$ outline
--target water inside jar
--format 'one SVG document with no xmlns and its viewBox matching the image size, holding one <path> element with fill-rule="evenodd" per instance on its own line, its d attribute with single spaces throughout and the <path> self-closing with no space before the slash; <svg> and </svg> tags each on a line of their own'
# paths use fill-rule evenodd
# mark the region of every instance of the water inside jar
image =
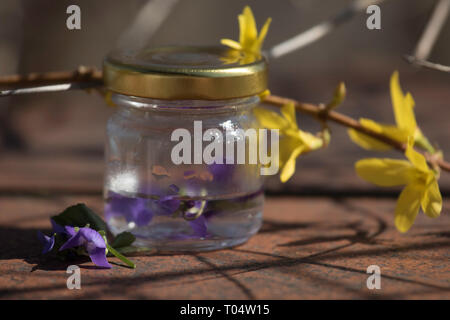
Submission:
<svg viewBox="0 0 450 320">
<path fill-rule="evenodd" d="M 137 239 L 135 244 L 170 251 L 189 251 L 193 249 L 211 250 L 244 242 L 259 230 L 262 219 L 263 193 L 260 191 L 234 197 L 225 196 L 221 197 L 181 197 L 177 195 L 168 195 L 164 196 L 121 193 L 110 190 L 106 193 L 105 206 L 105 216 L 112 232 L 116 234 L 125 231 L 131 231 Z"/>
</svg>

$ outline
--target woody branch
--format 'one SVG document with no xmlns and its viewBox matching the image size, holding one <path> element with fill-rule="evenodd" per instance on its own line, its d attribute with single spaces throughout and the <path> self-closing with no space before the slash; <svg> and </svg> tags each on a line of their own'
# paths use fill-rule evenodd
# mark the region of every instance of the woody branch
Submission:
<svg viewBox="0 0 450 320">
<path fill-rule="evenodd" d="M 321 120 L 329 120 L 349 128 L 352 128 L 371 137 L 389 145 L 395 149 L 402 152 L 406 151 L 406 145 L 387 136 L 379 133 L 363 126 L 355 119 L 341 113 L 334 111 L 329 111 L 319 105 L 304 103 L 295 100 L 274 95 L 270 95 L 264 99 L 264 103 L 280 107 L 290 102 L 294 103 L 297 110 Z M 101 71 L 94 68 L 90 68 L 81 66 L 75 71 L 40 73 L 31 74 L 23 76 L 16 75 L 0 77 L 0 86 L 31 87 L 46 84 L 77 83 L 93 83 L 92 88 L 98 87 L 103 83 Z M 445 171 L 450 172 L 450 164 L 442 159 L 432 155 L 425 153 L 425 157 L 430 164 L 438 166 Z M 74 89 L 69 87 L 67 90 Z"/>
</svg>

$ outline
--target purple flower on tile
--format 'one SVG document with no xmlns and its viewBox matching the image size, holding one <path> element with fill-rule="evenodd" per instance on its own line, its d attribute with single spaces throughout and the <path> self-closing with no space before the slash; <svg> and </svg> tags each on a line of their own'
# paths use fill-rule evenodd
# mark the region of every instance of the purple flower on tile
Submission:
<svg viewBox="0 0 450 320">
<path fill-rule="evenodd" d="M 59 225 L 52 219 L 50 219 L 50 221 L 52 225 L 53 232 L 59 234 L 66 234 L 66 232 L 65 228 Z"/>
<path fill-rule="evenodd" d="M 71 234 L 63 227 L 59 225 L 52 219 L 50 219 L 52 226 L 53 235 L 50 237 L 44 234 L 40 231 L 38 231 L 38 238 L 41 242 L 43 245 L 43 249 L 42 254 L 46 254 L 52 250 L 55 244 L 55 235 L 62 235 L 71 236 Z"/>
<path fill-rule="evenodd" d="M 41 242 L 43 245 L 42 255 L 43 254 L 45 254 L 49 252 L 53 249 L 55 242 L 55 235 L 53 235 L 50 237 L 44 234 L 40 231 L 38 231 L 38 238 Z"/>
<path fill-rule="evenodd" d="M 67 242 L 61 246 L 60 251 L 71 248 L 82 246 L 84 247 L 90 258 L 95 265 L 106 268 L 111 268 L 111 266 L 108 262 L 106 258 L 106 245 L 105 241 L 99 232 L 87 227 L 76 229 L 72 227 L 66 226 L 65 230 L 71 235 Z"/>
<path fill-rule="evenodd" d="M 77 232 L 75 228 L 71 226 L 65 226 L 64 228 L 64 232 L 69 238 L 75 236 L 75 235 Z"/>
</svg>

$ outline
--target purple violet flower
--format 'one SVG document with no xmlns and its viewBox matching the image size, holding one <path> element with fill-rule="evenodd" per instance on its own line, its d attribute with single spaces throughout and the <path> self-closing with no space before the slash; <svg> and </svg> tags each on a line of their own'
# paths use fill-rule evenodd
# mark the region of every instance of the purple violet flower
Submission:
<svg viewBox="0 0 450 320">
<path fill-rule="evenodd" d="M 179 207 L 181 203 L 181 201 L 174 196 L 172 195 L 168 195 L 170 196 L 165 196 L 158 200 L 157 205 L 158 203 L 158 213 L 162 215 L 170 215 L 174 213 Z"/>
<path fill-rule="evenodd" d="M 96 231 L 90 228 L 86 227 L 81 228 L 77 231 L 76 229 L 72 227 L 66 226 L 65 231 L 71 236 L 66 243 L 61 246 L 60 251 L 71 248 L 82 246 L 85 248 L 91 260 L 95 265 L 106 268 L 111 268 L 111 266 L 108 262 L 106 258 L 106 245 L 105 241 L 101 235 Z"/>
<path fill-rule="evenodd" d="M 66 232 L 65 228 L 56 223 L 53 219 L 50 219 L 50 221 L 52 225 L 53 232 L 59 234 L 66 234 Z"/>
<path fill-rule="evenodd" d="M 206 237 L 207 233 L 207 220 L 203 212 L 200 216 L 193 220 L 188 220 L 189 224 L 194 232 L 194 234 L 200 237 Z M 199 210 L 203 210 L 205 209 L 201 207 L 206 205 L 206 203 L 204 204 L 202 200 L 194 200 L 192 201 L 188 201 L 187 204 L 188 207 L 186 215 L 187 218 L 193 217 L 198 211 Z"/>
<path fill-rule="evenodd" d="M 65 228 L 59 225 L 52 219 L 50 219 L 52 225 L 53 235 L 50 237 L 44 234 L 40 231 L 38 231 L 38 237 L 39 241 L 43 244 L 43 249 L 42 254 L 46 254 L 52 250 L 55 244 L 55 234 L 63 234 L 71 236 L 67 232 Z"/>
<path fill-rule="evenodd" d="M 234 165 L 234 159 L 232 159 L 233 161 L 230 161 L 230 164 L 227 164 L 227 160 L 224 156 L 223 163 L 220 164 L 215 162 L 207 167 L 209 171 L 213 176 L 213 181 L 216 182 L 224 182 L 231 179 L 235 171 L 236 167 L 235 163 Z"/>
<path fill-rule="evenodd" d="M 169 215 L 175 212 L 181 205 L 181 201 L 175 197 L 179 194 L 180 189 L 175 185 L 171 185 L 168 190 L 173 194 L 165 196 L 158 200 L 159 209 L 162 210 L 161 214 L 165 215 Z M 188 221 L 195 235 L 201 237 L 205 237 L 207 234 L 206 218 L 201 214 L 199 217 L 193 220 Z M 187 213 L 187 216 L 194 216 L 196 212 L 202 208 L 203 200 L 195 200 L 191 201 L 186 201 L 187 211 L 191 211 L 194 213 Z"/>
<path fill-rule="evenodd" d="M 123 216 L 127 222 L 135 222 L 138 227 L 149 224 L 154 216 L 169 216 L 178 210 L 183 202 L 178 197 L 180 193 L 180 188 L 173 184 L 168 187 L 167 194 L 162 196 L 158 199 L 133 198 L 121 195 L 110 191 L 108 198 L 108 202 L 105 209 L 105 213 L 108 219 L 116 215 Z M 207 237 L 207 217 L 202 214 L 197 218 L 193 220 L 187 220 L 192 229 L 195 236 L 202 237 Z M 202 206 L 206 205 L 205 201 L 199 200 L 185 201 L 186 207 L 187 217 L 191 216 L 193 217 L 198 210 L 203 210 Z M 229 165 L 219 165 L 229 167 Z M 70 230 L 65 231 L 67 234 Z M 187 237 L 191 238 L 192 236 Z"/>
<path fill-rule="evenodd" d="M 206 237 L 207 235 L 207 230 L 206 217 L 203 215 L 202 215 L 194 220 L 190 220 L 189 223 L 195 234 L 200 237 Z"/>
<path fill-rule="evenodd" d="M 162 215 L 169 215 L 175 212 L 179 207 L 181 203 L 181 201 L 180 200 L 176 198 L 180 190 L 176 185 L 173 184 L 169 186 L 169 192 L 172 194 L 161 197 L 159 200 L 157 200 L 158 209 L 160 209 L 158 213 Z"/>
<path fill-rule="evenodd" d="M 49 252 L 53 249 L 55 242 L 55 236 L 53 235 L 50 237 L 44 234 L 40 231 L 38 231 L 38 237 L 41 242 L 43 245 L 42 255 L 43 254 L 45 254 Z"/>
<path fill-rule="evenodd" d="M 124 196 L 114 192 L 110 192 L 108 202 L 105 211 L 107 216 L 121 215 L 125 218 L 127 222 L 134 222 L 137 226 L 141 226 L 146 225 L 151 221 L 154 215 L 153 211 L 148 208 L 146 204 L 151 200 L 140 198 L 132 198 Z"/>
</svg>

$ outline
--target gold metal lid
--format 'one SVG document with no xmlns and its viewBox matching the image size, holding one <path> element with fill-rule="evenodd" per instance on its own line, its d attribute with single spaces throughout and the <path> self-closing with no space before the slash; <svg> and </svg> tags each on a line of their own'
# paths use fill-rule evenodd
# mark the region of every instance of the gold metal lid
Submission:
<svg viewBox="0 0 450 320">
<path fill-rule="evenodd" d="M 123 50 L 112 52 L 105 58 L 103 68 L 103 75 L 106 86 L 109 90 L 126 95 L 158 99 L 175 100 L 217 100 L 237 98 L 256 95 L 267 89 L 268 74 L 266 58 L 249 56 L 235 50 L 224 47 L 195 47 L 173 46 L 132 51 Z"/>
</svg>

